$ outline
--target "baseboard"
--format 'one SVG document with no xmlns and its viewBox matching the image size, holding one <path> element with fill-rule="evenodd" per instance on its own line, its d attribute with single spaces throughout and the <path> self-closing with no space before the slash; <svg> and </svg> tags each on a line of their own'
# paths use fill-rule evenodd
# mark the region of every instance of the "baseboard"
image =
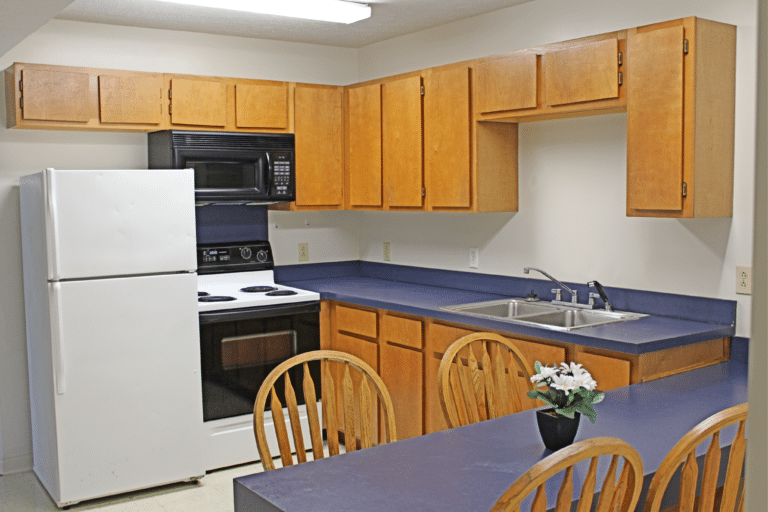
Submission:
<svg viewBox="0 0 768 512">
<path fill-rule="evenodd" d="M 33 465 L 32 454 L 15 457 L 5 458 L 0 458 L 0 475 L 5 475 L 24 472 L 32 470 Z"/>
</svg>

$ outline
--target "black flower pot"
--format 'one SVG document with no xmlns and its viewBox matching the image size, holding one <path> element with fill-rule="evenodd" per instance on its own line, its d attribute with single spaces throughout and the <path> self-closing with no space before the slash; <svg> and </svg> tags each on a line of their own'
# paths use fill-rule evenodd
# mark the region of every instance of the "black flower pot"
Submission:
<svg viewBox="0 0 768 512">
<path fill-rule="evenodd" d="M 556 451 L 573 443 L 578 427 L 581 413 L 575 412 L 572 419 L 562 415 L 555 413 L 553 408 L 536 411 L 538 427 L 542 439 L 546 447 L 552 451 Z"/>
</svg>

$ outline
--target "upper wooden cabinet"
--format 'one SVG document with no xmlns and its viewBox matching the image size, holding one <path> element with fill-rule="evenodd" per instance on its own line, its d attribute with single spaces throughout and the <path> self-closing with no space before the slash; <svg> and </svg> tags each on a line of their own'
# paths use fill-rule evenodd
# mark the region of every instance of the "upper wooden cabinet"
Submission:
<svg viewBox="0 0 768 512">
<path fill-rule="evenodd" d="M 553 106 L 615 98 L 619 97 L 619 58 L 618 39 L 609 39 L 552 51 L 546 54 L 545 63 L 545 72 L 546 104 Z"/>
<path fill-rule="evenodd" d="M 720 217 L 732 215 L 733 191 L 735 80 L 735 26 L 695 18 L 632 29 L 628 35 L 628 50 L 631 70 L 628 83 L 627 129 L 627 216 L 696 217 Z"/>
<path fill-rule="evenodd" d="M 90 99 L 90 90 L 89 77 L 87 73 L 50 69 L 22 69 L 19 87 L 21 94 L 20 103 L 21 117 L 25 120 L 48 121 L 65 121 L 85 123 L 91 118 L 93 108 Z"/>
<path fill-rule="evenodd" d="M 420 208 L 423 204 L 424 188 L 422 160 L 422 110 L 421 75 L 385 82 L 382 87 L 382 143 L 384 190 L 385 204 L 389 207 L 399 207 Z"/>
<path fill-rule="evenodd" d="M 159 125 L 163 122 L 162 101 L 162 76 L 158 74 L 149 74 L 143 75 L 116 73 L 112 74 L 102 74 L 98 75 L 99 101 L 99 122 L 107 124 L 140 124 Z"/>
<path fill-rule="evenodd" d="M 296 137 L 295 156 L 296 178 L 296 207 L 323 207 L 340 208 L 343 203 L 344 160 L 343 149 L 343 92 L 342 87 L 305 85 L 297 85 L 295 89 L 295 133 Z"/>
<path fill-rule="evenodd" d="M 468 66 L 429 73 L 424 77 L 424 160 L 428 202 L 431 209 L 442 208 L 467 208 L 471 206 L 470 113 L 470 79 Z"/>
<path fill-rule="evenodd" d="M 177 78 L 171 78 L 169 90 L 170 108 L 169 106 L 171 125 L 180 125 L 217 128 L 223 129 L 226 125 L 227 103 L 227 88 L 224 82 L 205 80 Z"/>
<path fill-rule="evenodd" d="M 538 97 L 538 74 L 540 57 L 534 53 L 530 53 L 481 63 L 476 66 L 478 95 L 478 112 L 485 113 L 536 108 Z"/>
<path fill-rule="evenodd" d="M 284 129 L 288 128 L 288 84 L 284 82 L 274 82 L 276 83 L 253 84 L 235 83 L 235 111 L 237 128 L 261 128 Z"/>
<path fill-rule="evenodd" d="M 353 207 L 381 207 L 383 203 L 382 190 L 382 133 L 381 84 L 375 84 L 349 89 L 347 96 L 348 105 L 347 126 L 347 148 L 348 204 Z"/>
</svg>

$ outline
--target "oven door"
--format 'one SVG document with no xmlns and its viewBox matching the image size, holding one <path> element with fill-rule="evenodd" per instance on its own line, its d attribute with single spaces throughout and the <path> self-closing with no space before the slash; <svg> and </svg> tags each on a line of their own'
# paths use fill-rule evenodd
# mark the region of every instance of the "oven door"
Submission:
<svg viewBox="0 0 768 512">
<path fill-rule="evenodd" d="M 202 376 L 203 414 L 205 422 L 252 413 L 256 394 L 269 373 L 282 362 L 298 354 L 320 349 L 319 322 L 320 301 L 302 303 L 204 312 L 199 312 Z M 300 366 L 293 369 L 289 373 L 299 404 L 305 404 L 301 382 L 303 370 Z M 310 372 L 316 387 L 316 396 L 320 398 L 320 362 L 310 363 Z M 283 396 L 283 380 L 279 379 L 275 386 L 279 396 Z"/>
</svg>

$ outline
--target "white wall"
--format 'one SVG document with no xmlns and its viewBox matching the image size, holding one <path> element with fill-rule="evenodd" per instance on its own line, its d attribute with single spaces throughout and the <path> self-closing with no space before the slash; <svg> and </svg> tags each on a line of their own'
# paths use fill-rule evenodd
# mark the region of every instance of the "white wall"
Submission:
<svg viewBox="0 0 768 512">
<path fill-rule="evenodd" d="M 0 59 L 0 70 L 16 62 L 22 62 L 267 79 L 332 84 L 348 84 L 357 81 L 357 50 L 293 43 L 132 28 L 53 20 L 27 38 Z M 146 134 L 17 130 L 5 129 L 4 98 L 0 103 L 0 236 L 4 250 L 0 265 L 0 371 L 0 474 L 31 468 L 31 441 L 21 265 L 18 177 L 47 168 L 147 168 Z M 286 212 L 275 215 L 282 227 L 272 233 L 278 265 L 297 262 L 296 243 L 284 242 L 282 238 L 296 236 L 298 241 L 310 243 L 310 255 L 315 262 L 358 259 L 357 220 L 353 212 L 318 212 L 307 215 L 314 229 L 305 231 L 304 220 Z"/>
<path fill-rule="evenodd" d="M 641 1 L 587 0 L 573 3 L 554 0 L 536 1 L 365 47 L 360 52 L 360 79 L 365 80 L 463 60 L 693 15 L 737 25 L 735 181 L 733 218 L 680 220 L 626 218 L 626 115 L 619 114 L 519 124 L 519 212 L 514 214 L 423 214 L 368 212 L 361 215 L 361 259 L 382 261 L 382 242 L 391 241 L 392 262 L 468 271 L 469 247 L 480 248 L 478 272 L 522 276 L 524 266 L 539 266 L 561 280 L 579 282 L 597 279 L 604 285 L 738 300 L 737 336 L 749 336 L 750 297 L 735 294 L 735 265 L 751 265 L 756 61 L 756 0 L 738 0 L 725 3 L 713 0 L 684 1 L 650 0 Z"/>
</svg>

